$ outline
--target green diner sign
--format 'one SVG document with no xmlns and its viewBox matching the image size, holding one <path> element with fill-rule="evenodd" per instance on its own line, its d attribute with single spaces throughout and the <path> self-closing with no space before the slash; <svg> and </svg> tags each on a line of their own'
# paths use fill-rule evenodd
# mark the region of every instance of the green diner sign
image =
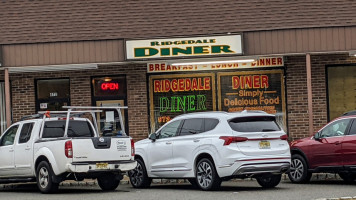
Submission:
<svg viewBox="0 0 356 200">
<path fill-rule="evenodd" d="M 158 39 L 148 40 L 126 40 L 126 59 L 151 59 L 155 58 L 178 57 L 203 56 L 208 55 L 216 55 L 227 54 L 240 55 L 242 54 L 241 35 L 230 35 L 226 36 L 203 37 L 187 38 Z"/>
</svg>

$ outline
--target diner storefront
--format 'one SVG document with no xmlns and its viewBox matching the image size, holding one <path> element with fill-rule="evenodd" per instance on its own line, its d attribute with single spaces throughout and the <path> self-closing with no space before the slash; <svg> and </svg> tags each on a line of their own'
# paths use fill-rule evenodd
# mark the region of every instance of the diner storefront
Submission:
<svg viewBox="0 0 356 200">
<path fill-rule="evenodd" d="M 285 129 L 291 139 L 306 137 L 314 132 L 331 120 L 349 110 L 355 110 L 355 83 L 356 56 L 355 24 L 339 13 L 353 13 L 345 6 L 329 14 L 336 22 L 324 21 L 326 18 L 316 14 L 312 16 L 315 20 L 302 18 L 314 13 L 299 15 L 289 14 L 290 5 L 280 5 L 286 16 L 276 17 L 273 24 L 267 24 L 265 18 L 281 13 L 268 12 L 276 5 L 265 5 L 267 12 L 256 10 L 253 16 L 246 11 L 232 12 L 229 19 L 218 21 L 204 10 L 198 16 L 196 11 L 187 14 L 187 18 L 196 17 L 197 21 L 181 20 L 174 24 L 169 15 L 177 6 L 161 2 L 155 6 L 168 10 L 159 16 L 167 20 L 159 22 L 148 17 L 148 25 L 139 20 L 129 21 L 131 16 L 122 17 L 116 14 L 127 13 L 122 5 L 126 2 L 101 2 L 99 7 L 105 8 L 118 4 L 117 10 L 107 15 L 121 23 L 114 26 L 106 21 L 105 15 L 86 16 L 85 27 L 93 27 L 87 30 L 77 30 L 78 26 L 49 18 L 43 20 L 53 28 L 40 31 L 53 31 L 39 34 L 23 29 L 15 31 L 10 28 L 0 30 L 0 49 L 1 66 L 0 75 L 0 110 L 1 132 L 11 123 L 20 120 L 23 116 L 46 110 L 60 110 L 63 105 L 83 106 L 124 105 L 130 107 L 124 111 L 125 130 L 136 140 L 145 138 L 175 116 L 186 113 L 212 111 L 221 111 L 232 112 L 246 110 L 261 110 L 276 115 L 278 123 Z M 15 23 L 20 27 L 39 27 L 34 24 L 41 13 L 31 2 L 22 5 L 28 9 L 16 18 L 4 18 L 4 23 L 10 24 Z M 117 117 L 110 111 L 104 116 L 99 115 L 101 133 L 110 128 L 119 133 L 122 128 L 117 122 Z M 71 16 L 79 20 L 88 13 L 85 7 L 71 6 L 69 1 L 57 6 L 65 6 L 80 14 Z M 253 4 L 245 1 L 220 3 L 214 1 L 212 9 L 223 11 L 240 3 Z M 2 2 L 3 7 L 13 8 L 11 3 Z M 67 16 L 63 9 L 59 9 L 57 15 Z M 145 13 L 134 12 L 135 17 L 141 17 Z M 317 10 L 321 5 L 313 4 L 309 5 Z M 15 21 L 22 17 L 28 21 Z M 138 1 L 140 6 L 146 2 Z M 105 9 L 96 9 L 97 13 Z M 196 5 L 199 9 L 204 7 Z M 287 16 L 289 21 L 284 20 Z"/>
</svg>

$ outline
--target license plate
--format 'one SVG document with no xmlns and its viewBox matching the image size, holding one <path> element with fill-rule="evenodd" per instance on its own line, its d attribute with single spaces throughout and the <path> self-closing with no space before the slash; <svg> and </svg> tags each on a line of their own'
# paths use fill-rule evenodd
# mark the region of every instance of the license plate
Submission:
<svg viewBox="0 0 356 200">
<path fill-rule="evenodd" d="M 96 168 L 99 169 L 108 169 L 108 163 L 96 163 Z"/>
<path fill-rule="evenodd" d="M 262 149 L 270 149 L 270 142 L 268 141 L 260 141 L 259 144 L 259 148 Z"/>
</svg>

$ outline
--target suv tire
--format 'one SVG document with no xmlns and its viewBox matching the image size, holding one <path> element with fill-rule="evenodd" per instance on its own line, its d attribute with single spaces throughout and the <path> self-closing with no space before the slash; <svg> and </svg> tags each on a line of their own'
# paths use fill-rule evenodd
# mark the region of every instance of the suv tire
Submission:
<svg viewBox="0 0 356 200">
<path fill-rule="evenodd" d="M 53 193 L 57 191 L 58 189 L 59 183 L 57 183 L 53 182 L 53 176 L 55 176 L 55 175 L 50 164 L 46 161 L 41 161 L 38 166 L 36 170 L 36 175 L 37 185 L 41 193 Z"/>
<path fill-rule="evenodd" d="M 338 173 L 341 178 L 347 183 L 353 183 L 355 181 L 356 177 L 356 173 L 344 172 L 340 172 Z"/>
<path fill-rule="evenodd" d="M 131 184 L 134 188 L 145 188 L 149 187 L 152 181 L 152 179 L 148 177 L 144 162 L 140 159 L 136 159 L 137 163 L 137 164 L 136 168 L 128 172 Z"/>
<path fill-rule="evenodd" d="M 210 159 L 206 158 L 202 158 L 204 159 L 199 160 L 196 166 L 196 182 L 197 186 L 203 190 L 207 191 L 210 190 L 215 190 L 219 188 L 222 182 L 216 171 L 215 167 L 213 163 Z"/>
<path fill-rule="evenodd" d="M 117 180 L 115 174 L 107 173 L 109 174 L 105 174 L 97 178 L 98 184 L 100 188 L 104 191 L 110 191 L 114 190 L 119 186 L 120 182 L 120 180 Z"/>
<path fill-rule="evenodd" d="M 298 154 L 293 154 L 291 160 L 291 168 L 289 173 L 288 174 L 289 179 L 294 183 L 305 183 L 309 182 L 312 175 L 312 173 L 308 172 L 308 166 L 306 161 L 302 156 Z"/>
<path fill-rule="evenodd" d="M 280 183 L 281 179 L 281 174 L 276 175 L 268 174 L 269 175 L 264 175 L 257 177 L 256 176 L 257 181 L 259 184 L 260 185 L 264 188 L 272 188 L 276 186 Z"/>
</svg>

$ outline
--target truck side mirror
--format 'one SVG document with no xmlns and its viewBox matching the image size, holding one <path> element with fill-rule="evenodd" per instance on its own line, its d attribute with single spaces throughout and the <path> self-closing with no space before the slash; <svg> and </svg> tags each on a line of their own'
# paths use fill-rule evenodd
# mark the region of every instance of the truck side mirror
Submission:
<svg viewBox="0 0 356 200">
<path fill-rule="evenodd" d="M 156 139 L 156 135 L 157 134 L 154 133 L 150 134 L 149 139 L 153 141 L 153 143 Z"/>
</svg>

